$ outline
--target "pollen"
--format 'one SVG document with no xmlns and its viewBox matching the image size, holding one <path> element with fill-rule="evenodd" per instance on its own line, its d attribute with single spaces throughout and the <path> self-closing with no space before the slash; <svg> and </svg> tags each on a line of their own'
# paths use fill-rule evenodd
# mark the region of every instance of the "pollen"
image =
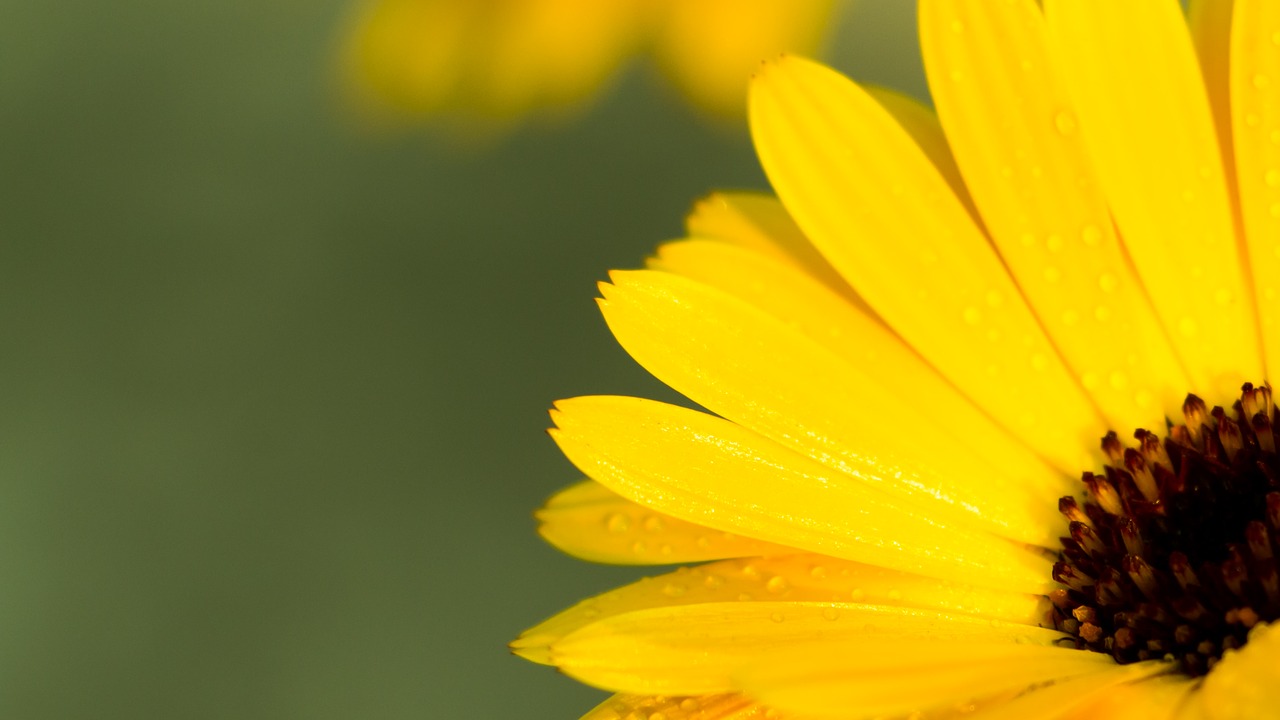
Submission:
<svg viewBox="0 0 1280 720">
<path fill-rule="evenodd" d="M 1055 626 L 1068 635 L 1078 648 L 1107 653 L 1121 663 L 1164 658 L 1177 660 L 1183 673 L 1194 678 L 1206 674 L 1228 650 L 1243 646 L 1255 624 L 1280 618 L 1280 582 L 1275 559 L 1275 540 L 1280 529 L 1280 460 L 1277 456 L 1274 429 L 1277 418 L 1270 387 L 1246 384 L 1231 409 L 1209 408 L 1198 396 L 1188 395 L 1183 406 L 1183 423 L 1169 428 L 1166 438 L 1140 428 L 1127 446 L 1114 431 L 1103 437 L 1104 473 L 1083 473 L 1083 502 L 1070 495 L 1059 500 L 1059 509 L 1068 521 L 1068 537 L 1063 537 L 1053 578 L 1066 587 L 1052 592 Z"/>
</svg>

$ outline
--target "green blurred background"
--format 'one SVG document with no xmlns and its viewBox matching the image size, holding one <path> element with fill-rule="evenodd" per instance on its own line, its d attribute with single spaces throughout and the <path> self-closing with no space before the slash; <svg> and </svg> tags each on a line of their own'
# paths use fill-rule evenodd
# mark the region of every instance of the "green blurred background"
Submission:
<svg viewBox="0 0 1280 720">
<path fill-rule="evenodd" d="M 636 266 L 658 241 L 677 236 L 689 201 L 715 187 L 765 187 L 745 132 L 707 124 L 639 65 L 572 124 L 527 127 L 507 137 L 464 148 L 425 127 L 391 135 L 362 132 L 339 112 L 332 60 L 347 10 L 342 0 L 114 0 L 0 3 L 0 445 L 0 713 L 4 718 L 576 718 L 603 695 L 508 655 L 503 644 L 525 627 L 583 596 L 640 576 L 645 570 L 591 566 L 560 555 L 536 539 L 531 512 L 546 495 L 578 477 L 542 433 L 552 399 L 601 392 L 669 396 L 613 345 L 593 306 L 594 286 L 608 268 Z M 857 77 L 924 94 L 909 0 L 860 0 L 836 33 L 831 62 Z"/>
</svg>

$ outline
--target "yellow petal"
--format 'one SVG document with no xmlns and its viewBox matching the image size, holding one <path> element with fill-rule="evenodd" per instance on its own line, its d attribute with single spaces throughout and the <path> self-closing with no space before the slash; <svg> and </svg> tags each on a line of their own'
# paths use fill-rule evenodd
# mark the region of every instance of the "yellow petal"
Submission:
<svg viewBox="0 0 1280 720">
<path fill-rule="evenodd" d="M 845 282 L 801 232 L 783 206 L 775 197 L 760 192 L 715 192 L 696 203 L 685 222 L 689 237 L 721 241 L 753 250 L 769 257 L 772 261 L 797 267 L 853 301 L 860 302 Z"/>
<path fill-rule="evenodd" d="M 698 562 L 725 558 L 766 556 L 796 552 L 793 549 L 710 529 L 656 512 L 624 498 L 593 481 L 588 480 L 569 487 L 553 496 L 535 515 L 540 522 L 538 530 L 542 537 L 559 549 L 578 558 L 594 562 L 628 565 L 664 564 Z"/>
<path fill-rule="evenodd" d="M 936 113 L 912 97 L 894 90 L 877 86 L 865 86 L 867 93 L 878 102 L 911 137 L 922 152 L 927 156 L 975 221 L 980 218 L 967 189 Z"/>
<path fill-rule="evenodd" d="M 1213 720 L 1250 720 L 1255 718 L 1274 717 L 1280 705 L 1280 625 L 1260 624 L 1250 631 L 1247 644 L 1238 650 L 1226 652 L 1221 660 L 1206 677 L 1198 698 L 1206 715 Z"/>
<path fill-rule="evenodd" d="M 804 554 L 783 557 L 730 560 L 692 568 L 681 568 L 664 575 L 646 579 L 588 599 L 525 631 L 511 646 L 513 651 L 537 662 L 549 662 L 549 647 L 568 634 L 607 617 L 650 608 L 722 602 L 774 602 L 778 601 L 852 603 L 917 608 L 1028 625 L 1047 624 L 1049 610 L 1044 596 L 976 588 L 819 555 Z"/>
<path fill-rule="evenodd" d="M 1231 96 L 1236 168 L 1238 172 L 1238 189 L 1269 377 L 1276 377 L 1280 369 L 1280 269 L 1280 42 L 1280 6 L 1267 0 L 1237 0 L 1231 48 Z"/>
<path fill-rule="evenodd" d="M 1088 709 L 1083 716 L 1095 720 L 1113 716 L 1105 714 L 1098 708 L 1101 703 L 1112 703 L 1111 699 L 1133 683 L 1149 683 L 1154 676 L 1173 672 L 1176 667 L 1172 662 L 1148 661 L 1120 666 L 1114 665 L 1044 687 L 1035 688 L 983 713 L 982 720 L 1054 720 L 1072 715 L 1084 708 Z M 1150 705 L 1146 696 L 1133 697 L 1127 694 L 1134 709 L 1134 715 L 1126 715 L 1126 709 L 1114 716 L 1134 720 L 1139 709 Z M 1171 715 L 1163 715 L 1159 720 L 1170 720 Z"/>
<path fill-rule="evenodd" d="M 1202 75 L 1178 4 L 1151 0 L 1045 0 L 1054 63 L 1066 81 L 1079 116 L 1081 131 L 1127 248 L 1197 392 L 1224 399 L 1238 392 L 1241 383 L 1261 377 L 1262 367 L 1252 296 L 1243 274 L 1222 162 Z"/>
<path fill-rule="evenodd" d="M 992 248 L 932 164 L 887 112 L 856 85 L 827 68 L 790 56 L 760 71 L 751 87 L 750 114 L 753 135 L 761 161 L 777 193 L 804 232 L 879 315 L 942 374 L 1022 440 L 1070 474 L 1091 463 L 1085 449 L 1094 446 L 1104 424 L 1058 356 Z"/>
<path fill-rule="evenodd" d="M 1040 321 L 1078 379 L 1116 429 L 1163 429 L 1165 412 L 1178 413 L 1189 383 L 1119 243 L 1066 94 L 1049 63 L 1043 17 L 1034 0 L 993 3 L 967 3 L 927 0 L 919 4 L 922 48 L 933 97 L 965 178 L 992 238 Z"/>
<path fill-rule="evenodd" d="M 676 697 L 616 694 L 585 715 L 581 720 L 642 720 L 646 718 L 664 720 L 787 720 L 787 716 L 780 715 L 740 695 L 728 694 Z"/>
<path fill-rule="evenodd" d="M 664 5 L 665 15 L 656 39 L 655 53 L 659 62 L 690 100 L 707 109 L 738 118 L 744 103 L 748 78 L 760 61 L 783 52 L 811 53 L 817 50 L 827 28 L 833 27 L 836 3 L 831 0 L 793 0 L 783 3 L 772 0 L 699 0 L 695 2 L 669 2 Z"/>
<path fill-rule="evenodd" d="M 1152 678 L 1137 682 L 1118 685 L 1064 716 L 1072 720 L 1172 720 L 1185 717 L 1185 713 L 1180 713 L 1181 708 L 1198 703 L 1191 699 L 1200 682 L 1176 673 Z"/>
<path fill-rule="evenodd" d="M 1230 45 L 1234 0 L 1188 0 L 1188 25 L 1204 80 L 1225 169 L 1228 180 L 1234 178 L 1235 168 L 1233 149 L 1229 69 Z"/>
<path fill-rule="evenodd" d="M 808 278 L 755 252 L 718 243 L 694 240 L 669 243 L 658 249 L 658 267 L 718 288 L 747 302 L 837 354 L 880 387 L 891 388 L 902 406 L 912 408 L 921 415 L 939 420 L 943 431 L 993 466 L 998 466 L 1028 488 L 1034 487 L 1050 502 L 1074 491 L 1076 480 L 1058 473 L 992 421 L 910 349 L 862 304 L 851 303 L 813 282 Z"/>
<path fill-rule="evenodd" d="M 945 514 L 956 522 L 970 522 L 1022 542 L 1053 546 L 1062 528 L 1055 504 L 1004 473 L 1000 465 L 988 465 L 941 428 L 950 418 L 932 421 L 886 386 L 781 321 L 715 289 L 667 272 L 611 272 L 613 285 L 602 284 L 602 312 L 615 337 L 631 356 L 660 380 L 711 411 L 849 476 L 847 481 L 870 483 L 887 493 L 918 503 L 929 514 Z"/>
<path fill-rule="evenodd" d="M 892 663 L 908 645 L 939 653 L 952 646 L 949 641 L 971 646 L 987 643 L 1049 645 L 1063 636 L 1052 630 L 921 610 L 835 603 L 760 602 L 756 603 L 718 603 L 656 608 L 609 617 L 572 633 L 551 646 L 551 661 L 565 673 L 594 686 L 625 692 L 674 695 L 725 692 L 736 688 L 733 677 L 751 665 L 777 666 L 783 653 L 808 656 L 818 667 L 855 654 L 869 663 Z M 1062 651 L 1071 657 L 1091 655 L 1110 663 L 1110 657 L 1082 651 Z M 770 706 L 776 704 L 747 684 L 747 690 Z"/>
<path fill-rule="evenodd" d="M 999 693 L 1115 668 L 1114 661 L 1107 655 L 1080 650 L 1037 645 L 977 641 L 957 642 L 924 641 L 906 636 L 889 645 L 871 640 L 818 647 L 787 648 L 750 662 L 736 677 L 745 692 L 773 707 L 819 717 L 839 716 L 854 710 L 866 717 L 903 714 L 953 706 Z"/>
<path fill-rule="evenodd" d="M 601 396 L 560 401 L 552 415 L 557 427 L 549 432 L 569 460 L 583 472 L 623 496 L 667 514 L 716 529 L 815 552 L 952 581 L 1020 592 L 1045 592 L 1051 563 L 1039 554 L 987 534 L 960 527 L 949 527 L 914 507 L 785 448 L 742 427 L 710 415 L 649 400 Z M 868 465 L 868 472 L 894 472 L 895 467 Z"/>
</svg>

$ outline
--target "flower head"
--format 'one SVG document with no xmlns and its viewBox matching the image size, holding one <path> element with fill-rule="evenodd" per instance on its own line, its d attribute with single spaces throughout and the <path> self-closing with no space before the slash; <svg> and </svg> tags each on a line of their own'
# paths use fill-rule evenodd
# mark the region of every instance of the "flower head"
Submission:
<svg viewBox="0 0 1280 720">
<path fill-rule="evenodd" d="M 524 633 L 515 652 L 618 694 L 587 717 L 764 718 L 978 717 L 985 718 L 1242 718 L 1271 716 L 1280 705 L 1280 609 L 1280 466 L 1273 424 L 1280 421 L 1266 377 L 1280 362 L 1280 250 L 1280 7 L 1262 0 L 1194 3 L 1190 25 L 1172 0 L 1013 0 L 985 3 L 921 1 L 921 41 L 937 116 L 899 96 L 868 90 L 810 61 L 787 56 L 761 67 L 751 85 L 750 118 L 758 153 L 778 197 L 720 193 L 694 207 L 687 239 L 662 246 L 646 271 L 615 272 L 602 288 L 602 313 L 618 341 L 642 366 L 710 413 L 635 398 L 589 397 L 557 402 L 552 437 L 589 480 L 558 494 L 540 513 L 543 536 L 572 554 L 607 563 L 703 563 L 586 600 Z"/>
<path fill-rule="evenodd" d="M 608 0 L 366 0 L 356 18 L 345 55 L 345 72 L 363 107 L 415 117 L 443 114 L 500 121 L 513 119 L 533 111 L 567 108 L 594 94 L 633 56 L 649 50 L 683 94 L 696 106 L 718 115 L 737 117 L 741 115 L 744 79 L 760 57 L 783 51 L 811 52 L 817 49 L 840 1 L 836 0 L 698 0 Z"/>
</svg>

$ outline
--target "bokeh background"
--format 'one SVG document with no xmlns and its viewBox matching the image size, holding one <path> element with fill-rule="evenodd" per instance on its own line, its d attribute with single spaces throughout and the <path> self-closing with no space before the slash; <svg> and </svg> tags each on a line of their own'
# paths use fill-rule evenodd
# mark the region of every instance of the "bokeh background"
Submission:
<svg viewBox="0 0 1280 720">
<path fill-rule="evenodd" d="M 635 267 L 657 242 L 677 236 L 689 201 L 713 188 L 765 188 L 745 131 L 701 119 L 640 63 L 569 123 L 527 124 L 504 136 L 465 142 L 427 126 L 380 134 L 363 130 L 340 106 L 333 61 L 349 9 L 344 0 L 54 0 L 0 3 L 0 498 L 0 716 L 7 718 L 518 718 L 530 720 L 577 718 L 604 695 L 508 655 L 504 646 L 520 630 L 581 597 L 638 577 L 646 570 L 592 566 L 562 556 L 536 539 L 531 512 L 548 493 L 578 478 L 543 433 L 551 400 L 591 392 L 670 397 L 614 346 L 593 305 L 594 285 L 610 267 Z M 833 35 L 829 60 L 855 77 L 925 94 L 909 0 L 858 0 Z"/>
</svg>

